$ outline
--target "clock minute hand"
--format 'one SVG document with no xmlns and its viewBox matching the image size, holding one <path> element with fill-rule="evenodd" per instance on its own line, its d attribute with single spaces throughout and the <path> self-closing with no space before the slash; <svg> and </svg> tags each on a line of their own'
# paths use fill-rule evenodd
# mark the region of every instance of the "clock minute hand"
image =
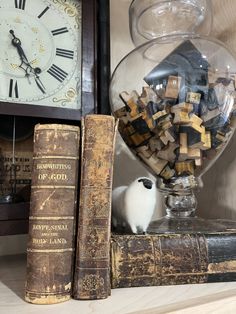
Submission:
<svg viewBox="0 0 236 314">
<path fill-rule="evenodd" d="M 35 78 L 35 82 L 36 84 L 43 94 L 45 94 L 46 93 L 45 88 L 38 75 L 36 75 Z"/>
<path fill-rule="evenodd" d="M 30 66 L 30 65 L 26 56 L 21 46 L 22 45 L 20 45 L 16 47 L 19 55 L 22 62 L 28 66 Z"/>
</svg>

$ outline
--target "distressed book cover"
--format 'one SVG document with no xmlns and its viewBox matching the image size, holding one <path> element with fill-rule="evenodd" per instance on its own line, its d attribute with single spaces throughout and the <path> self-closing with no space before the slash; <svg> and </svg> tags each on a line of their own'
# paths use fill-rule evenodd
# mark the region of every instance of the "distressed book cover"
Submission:
<svg viewBox="0 0 236 314">
<path fill-rule="evenodd" d="M 107 298 L 110 294 L 110 232 L 111 210 L 111 198 L 113 171 L 114 147 L 117 126 L 114 118 L 106 115 L 88 115 L 82 121 L 82 144 L 81 167 L 80 194 L 80 199 L 78 225 L 78 233 L 73 295 L 75 299 L 98 299 Z"/>
<path fill-rule="evenodd" d="M 236 223 L 229 222 L 225 232 L 193 234 L 168 234 L 146 235 L 125 235 L 113 234 L 111 240 L 111 284 L 112 288 L 119 288 L 168 285 L 189 284 L 215 282 L 236 281 Z"/>
<path fill-rule="evenodd" d="M 34 133 L 34 145 L 32 178 L 28 241 L 27 252 L 27 268 L 26 281 L 25 300 L 32 303 L 39 304 L 49 304 L 61 302 L 68 300 L 71 296 L 71 292 L 73 269 L 74 249 L 75 227 L 75 213 L 77 200 L 78 166 L 80 135 L 80 129 L 76 126 L 53 124 L 47 124 L 45 125 L 36 125 Z"/>
</svg>

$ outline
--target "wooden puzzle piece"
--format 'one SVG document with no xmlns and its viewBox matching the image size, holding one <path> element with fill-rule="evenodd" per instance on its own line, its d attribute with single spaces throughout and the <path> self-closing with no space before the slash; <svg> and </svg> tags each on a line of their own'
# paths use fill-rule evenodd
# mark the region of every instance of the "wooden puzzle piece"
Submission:
<svg viewBox="0 0 236 314">
<path fill-rule="evenodd" d="M 151 151 L 154 152 L 162 150 L 162 149 L 164 146 L 163 142 L 160 140 L 158 136 L 155 136 L 151 138 L 150 139 L 148 144 Z"/>
<path fill-rule="evenodd" d="M 170 179 L 174 176 L 175 176 L 175 170 L 170 168 L 168 165 L 162 170 L 162 173 L 161 171 L 160 176 L 164 178 L 165 180 L 169 180 Z"/>
<path fill-rule="evenodd" d="M 186 97 L 186 101 L 187 103 L 196 104 L 200 104 L 201 99 L 201 95 L 200 93 L 188 92 Z"/>
<path fill-rule="evenodd" d="M 144 134 L 140 134 L 137 132 L 131 135 L 130 136 L 130 140 L 131 140 L 133 145 L 135 146 L 139 146 L 145 143 L 151 136 L 152 135 L 148 132 Z"/>
<path fill-rule="evenodd" d="M 184 111 L 189 113 L 193 111 L 194 107 L 193 104 L 185 102 L 184 102 L 182 103 L 181 103 L 177 105 L 172 106 L 171 109 L 171 113 L 175 113 L 177 110 L 177 112 L 183 110 L 184 110 Z"/>
<path fill-rule="evenodd" d="M 152 88 L 148 86 L 144 86 L 142 89 L 142 93 L 139 99 L 143 105 L 144 106 L 146 106 L 150 103 L 148 102 L 158 103 L 160 100 L 160 98 Z"/>
<path fill-rule="evenodd" d="M 202 126 L 200 125 L 204 122 L 203 121 L 201 118 L 194 114 L 191 114 L 190 117 L 188 125 L 190 125 L 192 128 L 200 133 L 203 133 L 205 130 L 206 129 Z"/>
<path fill-rule="evenodd" d="M 158 176 L 165 167 L 168 163 L 169 162 L 158 158 L 157 158 L 155 154 L 153 154 L 150 158 L 146 158 L 142 153 L 138 153 L 138 156 L 154 171 Z"/>
<path fill-rule="evenodd" d="M 171 98 L 176 99 L 178 98 L 181 82 L 181 77 L 175 76 L 169 76 L 166 88 L 165 95 L 166 98 Z"/>
<path fill-rule="evenodd" d="M 153 153 L 149 148 L 147 145 L 144 145 L 136 148 L 136 151 L 146 158 L 150 158 L 151 157 Z"/>
<path fill-rule="evenodd" d="M 175 164 L 175 168 L 177 175 L 182 175 L 187 174 L 191 175 L 192 174 L 193 176 L 194 172 L 194 161 L 190 160 L 192 161 L 184 161 L 176 162 Z"/>
<path fill-rule="evenodd" d="M 188 152 L 187 137 L 187 133 L 180 133 L 179 136 L 180 146 L 179 155 L 179 159 L 181 160 L 185 160 L 187 156 Z"/>
<path fill-rule="evenodd" d="M 122 92 L 120 95 L 120 97 L 127 106 L 129 108 L 128 110 L 130 114 L 131 119 L 132 118 L 138 115 L 140 112 L 138 105 L 138 100 L 139 96 L 137 92 L 136 91 L 132 91 L 131 94 L 129 94 L 126 92 Z"/>
<path fill-rule="evenodd" d="M 149 129 L 151 130 L 155 128 L 156 124 L 152 117 L 150 117 L 147 110 L 145 109 L 143 113 L 142 114 L 142 118 L 146 123 L 147 124 Z"/>
<path fill-rule="evenodd" d="M 157 120 L 160 119 L 160 118 L 165 116 L 169 114 L 166 110 L 161 110 L 163 111 L 160 111 L 153 115 L 152 118 L 153 120 Z"/>
<path fill-rule="evenodd" d="M 131 119 L 131 123 L 135 130 L 141 134 L 145 134 L 145 133 L 149 132 L 149 127 L 146 122 L 143 118 L 143 113 L 141 113 L 135 117 Z"/>
<path fill-rule="evenodd" d="M 193 110 L 193 104 L 187 103 L 182 103 L 171 107 L 171 113 L 175 114 L 174 115 L 173 125 L 174 124 L 188 124 L 190 121 L 189 115 Z"/>
<path fill-rule="evenodd" d="M 157 153 L 157 157 L 168 161 L 171 162 L 175 161 L 176 157 L 175 151 L 179 146 L 179 145 L 175 143 L 171 143 L 171 141 L 166 147 Z"/>
</svg>

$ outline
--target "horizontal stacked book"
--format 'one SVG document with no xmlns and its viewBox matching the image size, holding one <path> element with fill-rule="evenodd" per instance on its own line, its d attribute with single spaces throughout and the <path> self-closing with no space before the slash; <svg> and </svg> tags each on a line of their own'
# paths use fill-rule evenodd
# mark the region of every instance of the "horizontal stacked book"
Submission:
<svg viewBox="0 0 236 314">
<path fill-rule="evenodd" d="M 189 284 L 215 282 L 236 281 L 236 222 L 222 221 L 225 226 L 225 231 L 216 233 L 186 234 L 169 234 L 147 235 L 125 235 L 113 234 L 111 244 L 111 282 L 112 288 L 151 286 Z"/>
</svg>

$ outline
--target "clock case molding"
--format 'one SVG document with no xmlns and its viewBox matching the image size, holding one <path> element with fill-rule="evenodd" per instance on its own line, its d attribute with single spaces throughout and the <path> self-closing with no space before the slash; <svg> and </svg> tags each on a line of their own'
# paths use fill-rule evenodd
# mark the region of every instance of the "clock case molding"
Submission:
<svg viewBox="0 0 236 314">
<path fill-rule="evenodd" d="M 109 0 L 82 0 L 82 67 L 81 71 L 82 75 L 81 107 L 81 110 L 59 108 L 55 107 L 46 107 L 37 105 L 21 104 L 6 102 L 0 102 L 0 115 L 8 115 L 20 117 L 29 117 L 40 123 L 65 123 L 78 125 L 82 116 L 92 113 L 110 114 L 109 105 L 108 94 L 110 75 L 110 55 L 109 32 Z M 14 204 L 0 204 L 0 236 L 6 235 L 23 234 L 28 232 L 29 203 L 16 203 Z"/>
</svg>

